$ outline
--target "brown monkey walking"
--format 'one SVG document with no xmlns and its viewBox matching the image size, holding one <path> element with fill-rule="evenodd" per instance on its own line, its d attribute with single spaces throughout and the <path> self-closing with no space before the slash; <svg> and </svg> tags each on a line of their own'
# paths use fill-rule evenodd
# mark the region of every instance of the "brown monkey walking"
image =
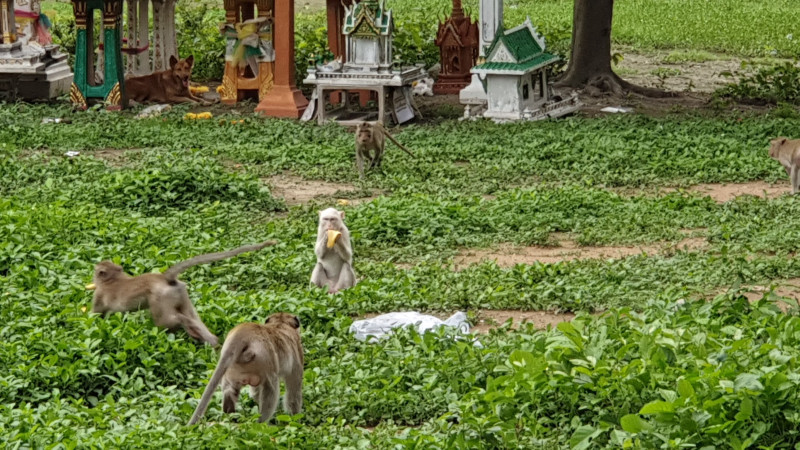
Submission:
<svg viewBox="0 0 800 450">
<path fill-rule="evenodd" d="M 356 160 L 360 178 L 364 178 L 364 162 L 366 159 L 369 163 L 369 169 L 381 166 L 382 161 L 385 149 L 385 138 L 389 138 L 392 142 L 411 156 L 415 158 L 414 154 L 397 141 L 380 122 L 362 122 L 357 125 L 355 142 L 356 154 Z M 374 156 L 369 152 L 374 150 Z"/>
<path fill-rule="evenodd" d="M 797 194 L 800 190 L 800 139 L 789 140 L 787 137 L 779 137 L 770 141 L 769 156 L 781 163 L 789 176 L 792 187 L 792 194 Z"/>
<path fill-rule="evenodd" d="M 196 424 L 205 413 L 216 389 L 222 381 L 223 395 L 223 413 L 235 413 L 241 388 L 246 385 L 250 386 L 251 395 L 259 406 L 260 422 L 268 421 L 276 410 L 280 393 L 280 379 L 285 382 L 284 408 L 292 415 L 299 413 L 302 408 L 302 387 L 304 362 L 303 349 L 299 332 L 300 322 L 296 316 L 286 313 L 275 313 L 266 319 L 265 324 L 251 323 L 239 324 L 229 332 L 223 345 L 219 361 L 194 413 L 187 425 Z"/>
<path fill-rule="evenodd" d="M 156 326 L 172 329 L 182 326 L 194 338 L 216 346 L 219 339 L 209 331 L 200 318 L 192 304 L 185 284 L 177 279 L 180 273 L 193 266 L 229 258 L 241 253 L 259 250 L 267 246 L 275 245 L 276 241 L 267 241 L 259 244 L 243 246 L 229 251 L 200 255 L 181 262 L 169 268 L 163 273 L 148 273 L 133 277 L 125 273 L 122 267 L 109 261 L 102 261 L 95 266 L 93 281 L 87 288 L 95 290 L 93 300 L 92 311 L 96 313 L 107 313 L 136 311 L 150 308 L 153 321 Z"/>
</svg>

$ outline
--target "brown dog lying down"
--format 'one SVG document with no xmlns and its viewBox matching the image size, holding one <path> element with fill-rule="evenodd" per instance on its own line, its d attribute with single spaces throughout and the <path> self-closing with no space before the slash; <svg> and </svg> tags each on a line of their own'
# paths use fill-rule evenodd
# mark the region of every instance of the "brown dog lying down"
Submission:
<svg viewBox="0 0 800 450">
<path fill-rule="evenodd" d="M 192 94 L 189 88 L 189 84 L 194 61 L 193 55 L 179 61 L 175 56 L 170 56 L 170 69 L 143 76 L 130 78 L 125 80 L 125 88 L 128 98 L 138 103 L 150 102 L 163 103 L 183 103 L 188 102 L 206 104 L 210 103 Z"/>
</svg>

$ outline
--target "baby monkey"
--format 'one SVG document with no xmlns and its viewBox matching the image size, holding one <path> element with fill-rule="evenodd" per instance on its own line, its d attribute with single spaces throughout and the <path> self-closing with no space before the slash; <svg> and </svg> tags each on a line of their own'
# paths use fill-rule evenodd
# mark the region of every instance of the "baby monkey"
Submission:
<svg viewBox="0 0 800 450">
<path fill-rule="evenodd" d="M 252 398 L 258 403 L 260 415 L 260 422 L 268 421 L 276 410 L 280 393 L 280 380 L 285 382 L 284 408 L 292 415 L 299 413 L 302 407 L 302 387 L 304 363 L 303 349 L 299 331 L 300 321 L 296 316 L 286 313 L 276 313 L 267 318 L 265 324 L 251 323 L 239 324 L 230 331 L 224 342 L 219 361 L 195 411 L 188 424 L 196 424 L 205 413 L 216 388 L 222 383 L 223 395 L 223 413 L 234 413 L 242 386 L 249 385 Z"/>
<path fill-rule="evenodd" d="M 193 266 L 229 258 L 238 254 L 262 249 L 267 246 L 275 245 L 276 241 L 267 241 L 259 244 L 243 246 L 229 251 L 200 255 L 179 263 L 169 268 L 163 273 L 148 273 L 133 277 L 125 273 L 122 267 L 109 261 L 102 261 L 95 266 L 93 281 L 87 288 L 95 290 L 91 312 L 100 313 L 126 312 L 150 309 L 153 321 L 156 326 L 172 329 L 182 326 L 192 338 L 209 343 L 213 346 L 218 346 L 218 338 L 207 329 L 197 313 L 189 297 L 186 285 L 177 278 L 180 273 Z"/>
<path fill-rule="evenodd" d="M 385 149 L 385 138 L 389 138 L 392 142 L 411 156 L 415 156 L 394 138 L 384 127 L 380 122 L 365 122 L 358 123 L 356 130 L 355 137 L 356 159 L 360 179 L 364 177 L 364 164 L 366 159 L 369 164 L 369 169 L 373 169 L 381 166 L 382 161 Z M 374 154 L 370 153 L 374 150 Z"/>
<path fill-rule="evenodd" d="M 789 176 L 792 187 L 792 194 L 797 194 L 800 190 L 800 139 L 789 140 L 787 137 L 779 137 L 770 141 L 769 156 L 774 159 L 780 162 Z"/>
</svg>

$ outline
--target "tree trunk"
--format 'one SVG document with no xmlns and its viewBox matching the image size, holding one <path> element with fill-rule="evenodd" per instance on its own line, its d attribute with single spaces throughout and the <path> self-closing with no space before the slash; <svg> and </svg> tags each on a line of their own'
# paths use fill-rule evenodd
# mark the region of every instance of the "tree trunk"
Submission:
<svg viewBox="0 0 800 450">
<path fill-rule="evenodd" d="M 575 0 L 573 14 L 573 26 L 572 51 L 567 70 L 564 76 L 556 83 L 556 87 L 585 88 L 588 93 L 611 92 L 618 94 L 628 90 L 644 95 L 658 97 L 674 96 L 675 93 L 632 85 L 618 77 L 611 69 L 611 36 L 614 0 Z"/>
</svg>

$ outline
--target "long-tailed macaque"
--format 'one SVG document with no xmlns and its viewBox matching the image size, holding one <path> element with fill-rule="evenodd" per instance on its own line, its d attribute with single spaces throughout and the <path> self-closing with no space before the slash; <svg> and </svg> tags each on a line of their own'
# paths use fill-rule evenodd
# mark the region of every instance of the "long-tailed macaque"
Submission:
<svg viewBox="0 0 800 450">
<path fill-rule="evenodd" d="M 365 122 L 358 123 L 356 130 L 355 137 L 356 159 L 357 166 L 360 178 L 364 178 L 364 165 L 365 159 L 369 164 L 369 169 L 380 167 L 385 150 L 385 138 L 389 138 L 392 142 L 411 156 L 415 156 L 394 138 L 384 127 L 380 122 Z M 370 152 L 374 150 L 374 155 Z"/>
<path fill-rule="evenodd" d="M 223 413 L 235 413 L 241 388 L 249 384 L 252 397 L 259 405 L 260 423 L 269 420 L 276 410 L 280 393 L 280 380 L 285 382 L 284 408 L 292 415 L 299 413 L 302 408 L 302 388 L 304 361 L 303 349 L 299 332 L 300 322 L 296 316 L 285 313 L 277 313 L 270 316 L 264 324 L 252 323 L 239 324 L 229 332 L 223 345 L 219 361 L 195 411 L 188 424 L 196 424 L 205 413 L 216 389 L 222 381 L 223 395 Z"/>
<path fill-rule="evenodd" d="M 229 258 L 241 253 L 259 250 L 267 246 L 275 245 L 276 241 L 267 241 L 259 244 L 243 246 L 229 251 L 200 255 L 174 265 L 162 273 L 148 273 L 133 277 L 125 273 L 122 267 L 109 261 L 102 261 L 95 266 L 93 281 L 87 288 L 95 290 L 93 298 L 92 311 L 96 313 L 107 313 L 136 311 L 150 308 L 153 321 L 156 326 L 172 329 L 182 326 L 192 338 L 206 342 L 214 346 L 218 346 L 218 338 L 207 329 L 197 313 L 189 297 L 186 285 L 177 278 L 180 273 L 193 266 Z"/>
<path fill-rule="evenodd" d="M 800 190 L 800 139 L 791 140 L 785 137 L 779 137 L 770 141 L 769 156 L 774 159 L 780 162 L 789 176 L 792 187 L 792 194 L 797 194 Z"/>
<path fill-rule="evenodd" d="M 315 253 L 317 257 L 317 262 L 311 276 L 311 282 L 319 287 L 327 287 L 329 293 L 336 293 L 344 289 L 350 288 L 356 284 L 356 279 L 352 264 L 353 255 L 349 231 L 344 222 L 345 213 L 334 208 L 328 208 L 319 213 L 318 233 L 315 248 Z"/>
</svg>

